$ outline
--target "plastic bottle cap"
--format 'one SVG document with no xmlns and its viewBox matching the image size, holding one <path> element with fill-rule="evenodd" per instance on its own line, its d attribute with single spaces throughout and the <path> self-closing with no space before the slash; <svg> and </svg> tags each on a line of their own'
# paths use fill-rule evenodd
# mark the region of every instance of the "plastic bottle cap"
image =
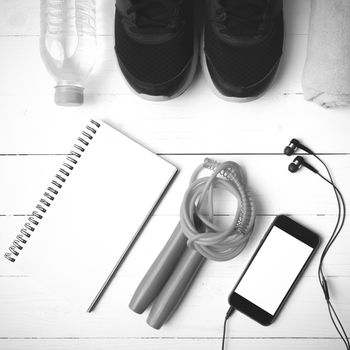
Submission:
<svg viewBox="0 0 350 350">
<path fill-rule="evenodd" d="M 55 102 L 57 105 L 64 106 L 79 106 L 83 104 L 84 100 L 84 88 L 82 87 L 70 85 L 60 85 L 55 87 Z"/>
</svg>

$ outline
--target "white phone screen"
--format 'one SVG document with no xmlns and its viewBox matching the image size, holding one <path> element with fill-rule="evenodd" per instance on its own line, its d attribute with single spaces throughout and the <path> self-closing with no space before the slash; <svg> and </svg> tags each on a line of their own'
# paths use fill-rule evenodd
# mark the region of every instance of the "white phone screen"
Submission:
<svg viewBox="0 0 350 350">
<path fill-rule="evenodd" d="M 235 292 L 264 310 L 273 316 L 310 255 L 312 254 L 313 248 L 287 233 L 274 225 L 266 239 L 236 288 Z"/>
</svg>

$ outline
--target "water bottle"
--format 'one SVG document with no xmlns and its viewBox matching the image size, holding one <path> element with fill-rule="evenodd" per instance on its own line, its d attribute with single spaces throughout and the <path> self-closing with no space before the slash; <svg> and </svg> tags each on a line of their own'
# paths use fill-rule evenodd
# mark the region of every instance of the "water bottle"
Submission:
<svg viewBox="0 0 350 350">
<path fill-rule="evenodd" d="M 94 65 L 96 50 L 96 7 L 95 0 L 41 0 L 41 26 L 40 47 L 41 55 L 46 67 L 57 83 L 55 90 L 55 100 L 56 104 L 64 106 L 77 106 L 82 104 L 84 100 L 84 89 L 83 85 Z"/>
</svg>

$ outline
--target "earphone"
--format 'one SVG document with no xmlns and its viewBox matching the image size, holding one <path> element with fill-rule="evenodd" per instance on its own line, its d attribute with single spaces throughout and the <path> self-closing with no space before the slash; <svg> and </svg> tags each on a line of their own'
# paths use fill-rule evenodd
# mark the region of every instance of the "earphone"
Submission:
<svg viewBox="0 0 350 350">
<path fill-rule="evenodd" d="M 294 173 L 296 172 L 304 166 L 310 170 L 315 173 L 319 173 L 318 172 L 314 167 L 307 163 L 303 157 L 301 156 L 297 156 L 293 161 L 293 162 L 289 164 L 288 169 L 290 172 Z"/>
<path fill-rule="evenodd" d="M 310 149 L 303 145 L 296 139 L 292 139 L 289 144 L 289 145 L 285 147 L 284 152 L 285 155 L 290 156 L 296 152 L 298 150 L 296 149 L 301 149 L 305 151 L 305 152 L 310 154 L 314 153 Z"/>
<path fill-rule="evenodd" d="M 308 169 L 313 173 L 317 175 L 332 186 L 336 197 L 338 208 L 338 214 L 336 223 L 333 231 L 321 254 L 318 267 L 318 279 L 324 295 L 327 304 L 329 315 L 336 330 L 344 343 L 347 350 L 350 350 L 350 343 L 346 332 L 337 314 L 331 301 L 331 299 L 325 273 L 323 267 L 323 261 L 328 251 L 341 231 L 345 222 L 346 212 L 345 202 L 342 194 L 336 185 L 329 169 L 325 162 L 315 153 L 309 148 L 302 144 L 296 139 L 292 139 L 289 144 L 289 145 L 284 148 L 284 155 L 291 156 L 294 154 L 300 149 L 317 159 L 324 167 L 327 173 L 328 178 L 323 175 L 313 166 L 306 161 L 301 155 L 297 155 L 291 163 L 289 164 L 288 169 L 291 173 L 296 173 L 304 167 Z M 224 343 L 226 331 L 226 323 L 228 319 L 234 311 L 234 310 L 231 306 L 226 314 L 224 324 L 222 342 L 222 350 L 224 349 Z"/>
<path fill-rule="evenodd" d="M 341 231 L 345 222 L 346 210 L 345 202 L 341 192 L 335 184 L 333 178 L 329 169 L 323 160 L 309 148 L 300 143 L 297 139 L 292 139 L 289 144 L 284 150 L 284 154 L 288 156 L 294 155 L 299 148 L 312 156 L 322 163 L 326 170 L 328 175 L 328 179 L 324 176 L 314 167 L 307 162 L 303 157 L 299 155 L 289 164 L 288 169 L 291 173 L 295 173 L 304 167 L 321 177 L 321 178 L 332 186 L 336 196 L 338 207 L 338 215 L 336 224 L 332 234 L 325 247 L 321 255 L 318 268 L 318 278 L 326 300 L 328 309 L 332 322 L 345 345 L 347 350 L 350 350 L 350 344 L 349 339 L 345 330 L 332 304 L 325 274 L 323 270 L 323 261 L 329 249 Z"/>
</svg>

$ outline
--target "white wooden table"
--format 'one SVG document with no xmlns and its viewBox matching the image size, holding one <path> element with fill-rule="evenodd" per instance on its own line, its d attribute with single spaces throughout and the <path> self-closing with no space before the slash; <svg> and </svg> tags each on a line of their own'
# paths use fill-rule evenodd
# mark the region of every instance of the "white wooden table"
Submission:
<svg viewBox="0 0 350 350">
<path fill-rule="evenodd" d="M 223 317 L 227 308 L 227 296 L 259 240 L 275 215 L 285 212 L 315 230 L 327 241 L 336 220 L 336 203 L 331 188 L 306 170 L 293 175 L 286 170 L 291 160 L 282 154 L 284 146 L 295 136 L 322 155 L 329 164 L 349 204 L 350 180 L 350 110 L 325 110 L 303 99 L 300 81 L 305 55 L 309 9 L 309 0 L 285 0 L 286 35 L 284 56 L 277 79 L 263 98 L 247 104 L 230 104 L 215 97 L 205 83 L 202 74 L 198 74 L 190 89 L 178 99 L 163 103 L 153 103 L 141 100 L 129 91 L 117 69 L 113 45 L 113 22 L 114 0 L 98 0 L 98 61 L 86 87 L 86 102 L 81 108 L 61 108 L 53 103 L 53 81 L 42 64 L 39 52 L 39 0 L 0 0 L 0 215 L 0 250 L 8 245 L 11 231 L 21 225 L 62 157 L 63 146 L 75 137 L 76 126 L 88 115 L 100 118 L 133 137 L 180 168 L 180 174 L 152 218 L 120 272 L 111 285 L 95 312 L 79 314 L 62 310 L 59 301 L 35 284 L 29 276 L 22 275 L 14 268 L 0 266 L 0 349 L 220 349 Z M 178 219 L 179 206 L 191 172 L 208 155 L 219 160 L 231 159 L 239 162 L 246 170 L 258 209 L 256 230 L 246 250 L 235 260 L 224 263 L 207 262 L 174 317 L 159 332 L 145 325 L 146 315 L 136 315 L 127 308 L 132 292 L 170 234 Z M 317 260 L 315 257 L 275 324 L 264 328 L 237 312 L 229 322 L 227 349 L 344 349 L 331 323 L 316 276 Z M 350 224 L 347 220 L 344 231 L 327 258 L 327 269 L 332 297 L 346 328 L 350 330 L 350 253 Z M 227 203 L 222 203 L 221 212 L 229 214 Z"/>
</svg>

